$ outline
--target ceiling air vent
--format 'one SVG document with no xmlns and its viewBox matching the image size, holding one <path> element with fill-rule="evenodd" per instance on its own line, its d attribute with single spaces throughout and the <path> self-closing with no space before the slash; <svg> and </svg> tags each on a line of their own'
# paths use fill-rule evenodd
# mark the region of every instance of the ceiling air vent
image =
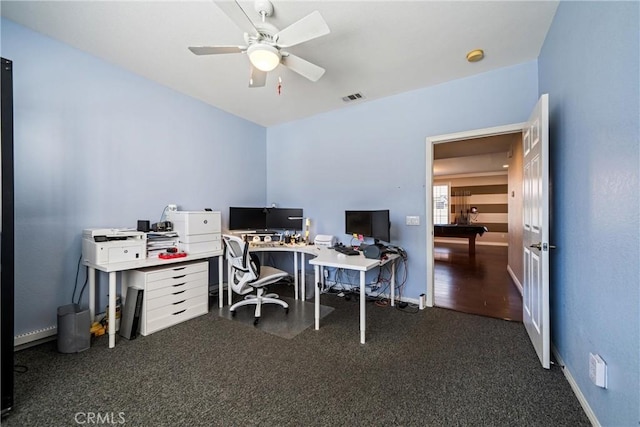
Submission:
<svg viewBox="0 0 640 427">
<path fill-rule="evenodd" d="M 346 102 L 350 102 L 362 99 L 364 99 L 364 96 L 360 93 L 353 93 L 355 94 L 348 95 L 342 98 L 343 101 Z"/>
</svg>

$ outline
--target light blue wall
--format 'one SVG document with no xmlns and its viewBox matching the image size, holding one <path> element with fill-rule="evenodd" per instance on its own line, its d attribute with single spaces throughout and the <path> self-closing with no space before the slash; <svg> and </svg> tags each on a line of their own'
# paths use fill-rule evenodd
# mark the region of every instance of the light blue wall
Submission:
<svg viewBox="0 0 640 427">
<path fill-rule="evenodd" d="M 175 203 L 183 210 L 210 208 L 222 210 L 225 222 L 229 205 L 263 204 L 266 191 L 265 128 L 216 109 L 3 19 L 1 23 L 2 56 L 12 60 L 14 81 L 16 248 L 15 293 L 16 335 L 56 325 L 56 307 L 71 302 L 77 263 L 81 253 L 81 231 L 88 227 L 135 227 L 139 218 L 157 222 L 166 204 Z M 244 164 L 248 172 L 240 182 L 231 178 L 237 174 L 236 164 Z M 88 290 L 84 295 L 85 305 L 88 300 Z"/>
<path fill-rule="evenodd" d="M 552 339 L 558 351 L 602 426 L 637 426 L 640 421 L 640 298 L 639 294 L 640 272 L 639 171 L 640 165 L 639 2 L 561 2 L 539 58 L 539 91 L 550 93 L 551 151 L 553 180 L 554 242 L 558 248 L 552 255 Z M 588 352 L 598 353 L 608 363 L 609 385 L 607 391 L 596 387 L 588 379 Z"/>
<path fill-rule="evenodd" d="M 347 244 L 352 240 L 344 232 L 344 211 L 350 209 L 391 209 L 391 243 L 403 247 L 408 253 L 408 274 L 403 296 L 416 299 L 426 291 L 425 166 L 426 137 L 526 121 L 537 99 L 537 63 L 533 61 L 464 79 L 344 108 L 340 110 L 269 128 L 267 132 L 268 153 L 267 158 L 267 201 L 286 205 L 300 206 L 312 220 L 311 234 L 333 234 Z M 419 215 L 421 226 L 405 226 L 406 215 Z"/>
<path fill-rule="evenodd" d="M 555 251 L 553 255 L 552 341 L 602 425 L 637 425 L 639 419 L 640 281 L 638 170 L 639 166 L 638 3 L 561 2 L 539 60 L 436 86 L 347 107 L 341 110 L 266 129 L 189 98 L 3 19 L 1 55 L 14 61 L 16 196 L 16 334 L 55 325 L 55 308 L 70 301 L 80 249 L 80 230 L 96 226 L 134 226 L 137 219 L 157 220 L 166 203 L 176 203 L 184 209 L 220 208 L 225 215 L 229 205 L 260 205 L 274 202 L 283 207 L 303 207 L 313 221 L 312 233 L 333 233 L 348 241 L 342 230 L 344 209 L 390 208 L 392 217 L 392 243 L 402 246 L 410 253 L 406 297 L 415 298 L 425 290 L 425 137 L 525 121 L 540 93 L 550 92 Z M 588 380 L 588 352 L 597 352 L 609 363 L 609 390 L 596 389 Z M 236 164 L 250 165 L 242 182 L 235 184 L 229 180 Z M 404 226 L 405 215 L 420 215 L 421 227 Z"/>
</svg>

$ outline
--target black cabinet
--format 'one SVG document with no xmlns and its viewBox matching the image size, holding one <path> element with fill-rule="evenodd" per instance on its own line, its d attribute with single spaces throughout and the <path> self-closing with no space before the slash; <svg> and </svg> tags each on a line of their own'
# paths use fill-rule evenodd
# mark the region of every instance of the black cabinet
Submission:
<svg viewBox="0 0 640 427">
<path fill-rule="evenodd" d="M 1 146 L 0 150 L 1 162 L 1 200 L 0 261 L 1 265 L 0 276 L 0 324 L 1 406 L 2 416 L 6 415 L 12 408 L 14 404 L 14 262 L 14 180 L 13 147 L 13 82 L 12 61 L 1 57 Z"/>
</svg>

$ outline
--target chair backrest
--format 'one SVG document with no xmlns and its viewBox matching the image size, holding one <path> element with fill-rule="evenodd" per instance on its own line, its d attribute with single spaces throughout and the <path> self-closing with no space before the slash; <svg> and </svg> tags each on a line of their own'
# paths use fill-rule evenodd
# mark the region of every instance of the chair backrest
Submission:
<svg viewBox="0 0 640 427">
<path fill-rule="evenodd" d="M 229 280 L 231 287 L 236 293 L 243 294 L 248 293 L 251 289 L 250 283 L 256 281 L 260 275 L 260 264 L 258 258 L 253 254 L 248 252 L 249 244 L 237 236 L 229 235 L 223 235 L 223 240 L 225 244 L 226 258 L 231 266 L 231 276 Z"/>
</svg>

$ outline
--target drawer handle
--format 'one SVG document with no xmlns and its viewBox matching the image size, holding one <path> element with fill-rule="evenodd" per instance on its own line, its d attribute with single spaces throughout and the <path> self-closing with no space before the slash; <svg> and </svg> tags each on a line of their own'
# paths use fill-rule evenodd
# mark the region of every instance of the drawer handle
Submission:
<svg viewBox="0 0 640 427">
<path fill-rule="evenodd" d="M 182 286 L 186 284 L 186 282 L 182 282 L 184 283 L 181 283 L 177 284 L 171 286 L 173 287 L 177 287 Z"/>
<path fill-rule="evenodd" d="M 181 290 L 183 291 L 179 291 L 172 294 L 172 295 L 176 295 L 186 292 L 186 290 Z"/>
<path fill-rule="evenodd" d="M 177 279 L 185 277 L 187 275 L 182 275 L 178 276 L 174 276 L 173 279 Z"/>
<path fill-rule="evenodd" d="M 178 305 L 183 303 L 187 300 L 182 300 L 182 301 L 171 303 L 174 305 Z"/>
<path fill-rule="evenodd" d="M 187 267 L 177 267 L 172 269 L 175 271 L 183 270 Z"/>
<path fill-rule="evenodd" d="M 186 309 L 179 311 L 172 314 L 173 315 L 178 315 L 186 311 Z"/>
</svg>

